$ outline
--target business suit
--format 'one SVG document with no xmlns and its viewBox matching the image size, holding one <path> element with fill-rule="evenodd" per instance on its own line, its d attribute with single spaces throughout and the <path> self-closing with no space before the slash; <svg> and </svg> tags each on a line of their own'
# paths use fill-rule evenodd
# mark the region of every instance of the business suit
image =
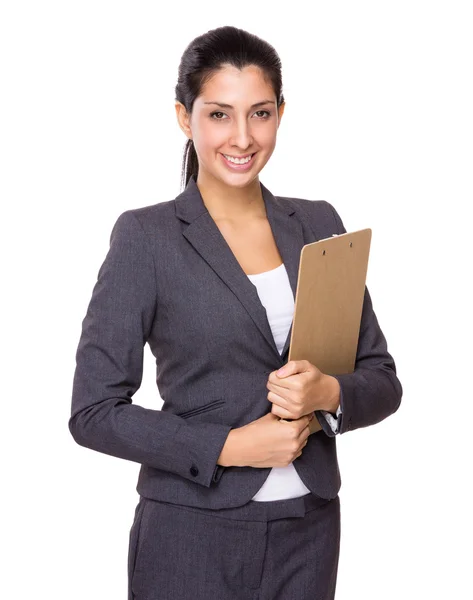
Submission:
<svg viewBox="0 0 473 600">
<path fill-rule="evenodd" d="M 263 307 L 254 286 L 240 266 L 204 204 L 194 177 L 190 179 L 186 189 L 173 200 L 123 212 L 113 226 L 109 251 L 99 271 L 77 349 L 69 429 L 78 444 L 141 464 L 136 491 L 145 498 L 171 504 L 212 510 L 241 507 L 251 500 L 270 472 L 270 468 L 224 467 L 216 464 L 229 431 L 261 417 L 271 409 L 266 386 L 269 373 L 286 363 L 291 331 L 288 335 L 282 355 L 278 351 Z M 399 409 L 402 393 L 394 362 L 374 312 L 367 287 L 365 292 L 355 373 L 336 375 L 341 387 L 339 434 L 377 423 Z M 295 294 L 302 245 L 346 231 L 335 209 L 328 202 L 275 196 L 260 183 L 268 219 Z M 301 456 L 294 461 L 297 473 L 316 498 L 330 500 L 337 497 L 341 482 L 336 453 L 335 434 L 318 410 L 322 430 L 310 436 Z M 156 381 L 164 403 L 161 410 L 150 410 L 130 402 L 142 382 L 143 348 L 147 341 L 156 359 Z"/>
</svg>

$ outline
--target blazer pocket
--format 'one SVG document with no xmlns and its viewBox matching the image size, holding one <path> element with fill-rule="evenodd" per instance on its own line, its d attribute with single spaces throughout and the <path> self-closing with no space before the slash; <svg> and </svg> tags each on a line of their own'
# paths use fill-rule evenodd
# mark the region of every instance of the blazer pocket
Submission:
<svg viewBox="0 0 473 600">
<path fill-rule="evenodd" d="M 219 407 L 225 403 L 225 399 L 218 399 L 206 404 L 183 412 L 177 413 L 177 415 L 183 418 L 187 418 L 201 413 L 210 411 Z"/>
</svg>

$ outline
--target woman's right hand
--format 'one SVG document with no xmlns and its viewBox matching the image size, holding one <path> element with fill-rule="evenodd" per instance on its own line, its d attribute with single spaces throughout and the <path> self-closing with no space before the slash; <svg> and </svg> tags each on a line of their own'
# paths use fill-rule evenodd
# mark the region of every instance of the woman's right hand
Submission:
<svg viewBox="0 0 473 600">
<path fill-rule="evenodd" d="M 259 468 L 288 466 L 296 458 L 300 456 L 310 434 L 309 425 L 313 413 L 291 421 L 287 421 L 270 412 L 260 418 L 232 431 L 235 435 L 234 444 L 234 457 L 231 463 L 235 466 L 248 466 Z"/>
</svg>

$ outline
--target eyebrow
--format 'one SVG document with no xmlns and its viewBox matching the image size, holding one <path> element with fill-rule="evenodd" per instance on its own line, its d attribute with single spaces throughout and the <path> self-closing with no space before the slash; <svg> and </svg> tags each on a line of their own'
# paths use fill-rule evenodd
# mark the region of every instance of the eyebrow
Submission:
<svg viewBox="0 0 473 600">
<path fill-rule="evenodd" d="M 235 108 L 231 105 L 225 103 L 221 103 L 214 101 L 208 101 L 210 102 L 205 102 L 202 104 L 214 104 L 222 108 L 225 108 L 231 109 Z M 265 100 L 260 102 L 259 102 L 252 105 L 251 108 L 255 108 L 268 104 L 275 104 L 275 102 L 270 100 Z"/>
</svg>

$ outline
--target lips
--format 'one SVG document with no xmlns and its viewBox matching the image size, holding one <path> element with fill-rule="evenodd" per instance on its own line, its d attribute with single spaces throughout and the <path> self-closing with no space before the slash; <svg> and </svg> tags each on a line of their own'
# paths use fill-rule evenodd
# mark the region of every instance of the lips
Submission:
<svg viewBox="0 0 473 600">
<path fill-rule="evenodd" d="M 233 158 L 243 159 L 253 155 L 254 153 L 248 153 L 248 154 L 240 156 L 234 156 L 229 154 L 226 156 L 229 156 Z M 224 153 L 221 154 L 225 155 Z"/>
<path fill-rule="evenodd" d="M 219 153 L 222 157 L 223 161 L 227 168 L 233 171 L 244 171 L 249 170 L 252 166 L 254 162 L 254 158 L 257 152 L 251 154 L 247 154 L 246 157 L 251 156 L 251 159 L 246 163 L 240 164 L 234 163 L 226 159 L 223 153 Z M 240 158 L 245 158 L 244 156 Z"/>
</svg>

